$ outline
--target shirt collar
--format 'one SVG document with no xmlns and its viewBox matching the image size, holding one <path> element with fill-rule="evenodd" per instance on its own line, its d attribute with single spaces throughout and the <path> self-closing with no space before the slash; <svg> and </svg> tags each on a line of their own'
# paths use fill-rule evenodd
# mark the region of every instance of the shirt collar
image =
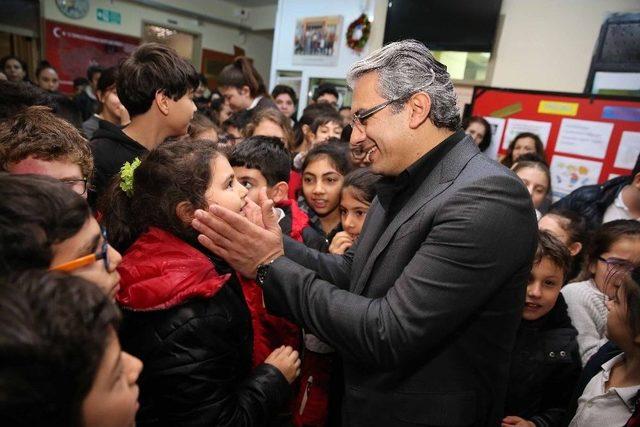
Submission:
<svg viewBox="0 0 640 427">
<path fill-rule="evenodd" d="M 251 104 L 249 108 L 247 109 L 252 110 L 254 108 L 255 108 L 262 98 L 262 96 L 255 97 Z"/>
<path fill-rule="evenodd" d="M 612 387 L 621 399 L 629 409 L 631 411 L 633 411 L 635 407 L 636 397 L 637 394 L 640 389 L 640 384 L 635 386 L 625 387 Z M 603 384 L 607 382 L 609 379 L 611 371 L 614 365 L 618 363 L 624 359 L 624 353 L 621 353 L 601 365 L 603 372 Z"/>
<path fill-rule="evenodd" d="M 615 206 L 627 212 L 629 212 L 628 208 L 625 204 L 622 195 L 624 187 L 622 188 L 621 188 L 615 200 L 614 201 Z"/>
<path fill-rule="evenodd" d="M 89 85 L 88 84 L 85 88 L 85 93 L 93 100 L 97 100 L 97 98 L 94 92 L 92 87 Z"/>
<path fill-rule="evenodd" d="M 385 209 L 396 195 L 402 192 L 409 187 L 419 187 L 422 183 L 432 172 L 436 166 L 456 144 L 466 137 L 465 131 L 459 130 L 448 137 L 412 164 L 396 177 L 386 177 L 378 181 L 376 185 L 376 191 L 378 198 Z"/>
</svg>

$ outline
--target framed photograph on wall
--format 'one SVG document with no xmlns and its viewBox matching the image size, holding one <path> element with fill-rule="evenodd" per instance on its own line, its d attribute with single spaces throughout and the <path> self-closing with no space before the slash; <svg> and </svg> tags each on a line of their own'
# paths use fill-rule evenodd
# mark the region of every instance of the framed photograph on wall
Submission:
<svg viewBox="0 0 640 427">
<path fill-rule="evenodd" d="M 342 40 L 341 36 L 343 16 L 324 16 L 322 17 L 316 17 L 304 18 L 297 20 L 294 39 L 293 64 L 308 65 L 333 66 L 337 65 L 338 61 L 339 46 Z"/>
</svg>

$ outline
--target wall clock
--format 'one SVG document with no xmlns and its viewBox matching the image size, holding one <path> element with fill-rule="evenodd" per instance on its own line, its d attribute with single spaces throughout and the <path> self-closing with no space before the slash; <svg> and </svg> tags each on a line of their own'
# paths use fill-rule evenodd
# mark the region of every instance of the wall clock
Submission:
<svg viewBox="0 0 640 427">
<path fill-rule="evenodd" d="M 61 13 L 70 18 L 75 19 L 80 19 L 86 16 L 89 10 L 90 5 L 88 0 L 56 0 L 56 4 Z"/>
</svg>

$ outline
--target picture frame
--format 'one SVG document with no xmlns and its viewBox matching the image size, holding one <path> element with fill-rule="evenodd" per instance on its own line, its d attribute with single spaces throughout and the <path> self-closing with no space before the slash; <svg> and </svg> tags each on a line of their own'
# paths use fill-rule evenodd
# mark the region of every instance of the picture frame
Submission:
<svg viewBox="0 0 640 427">
<path fill-rule="evenodd" d="M 294 38 L 293 55 L 293 64 L 304 65 L 334 66 L 337 65 L 339 56 L 339 49 L 342 39 L 342 32 L 343 16 L 321 16 L 319 17 L 308 17 L 297 20 Z"/>
</svg>

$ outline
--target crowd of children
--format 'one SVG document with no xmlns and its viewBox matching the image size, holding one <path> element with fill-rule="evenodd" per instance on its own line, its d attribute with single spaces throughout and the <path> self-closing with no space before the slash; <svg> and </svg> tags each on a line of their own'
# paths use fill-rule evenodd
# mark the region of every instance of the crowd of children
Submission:
<svg viewBox="0 0 640 427">
<path fill-rule="evenodd" d="M 290 87 L 279 85 L 269 96 L 262 78 L 247 58 L 239 58 L 223 69 L 217 79 L 219 94 L 213 97 L 193 65 L 166 46 L 152 43 L 141 45 L 119 67 L 88 70 L 89 88 L 76 97 L 85 122 L 73 125 L 51 99 L 32 87 L 18 58 L 3 58 L 1 66 L 10 82 L 0 82 L 0 91 L 12 104 L 0 108 L 0 416 L 12 426 L 171 426 L 340 425 L 341 360 L 330 346 L 292 321 L 266 312 L 260 285 L 242 276 L 200 244 L 192 224 L 196 210 L 216 204 L 246 216 L 267 198 L 272 200 L 283 235 L 330 256 L 346 256 L 365 230 L 367 211 L 375 200 L 380 177 L 368 170 L 368 156 L 351 156 L 349 145 L 351 113 L 333 85 L 321 84 L 307 107 L 297 115 L 298 96 Z M 526 133 L 514 137 L 502 163 L 517 175 L 529 191 L 539 218 L 538 245 L 526 289 L 521 321 L 511 359 L 510 378 L 502 426 L 639 426 L 640 419 L 640 160 L 630 175 L 601 185 L 581 189 L 552 205 L 550 172 L 539 136 Z M 491 142 L 491 128 L 483 118 L 470 117 L 462 125 L 483 152 Z M 57 74 L 44 62 L 36 74 L 41 89 L 57 91 Z"/>
</svg>

